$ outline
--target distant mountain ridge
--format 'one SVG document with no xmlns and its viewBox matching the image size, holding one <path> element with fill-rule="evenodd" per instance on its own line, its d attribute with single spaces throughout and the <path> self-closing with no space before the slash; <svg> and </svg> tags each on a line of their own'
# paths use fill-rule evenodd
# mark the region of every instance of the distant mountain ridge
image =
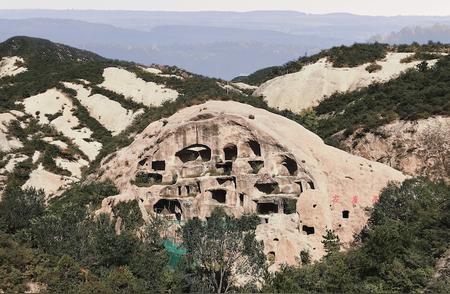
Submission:
<svg viewBox="0 0 450 294">
<path fill-rule="evenodd" d="M 156 27 L 149 31 L 141 31 L 133 29 L 126 29 L 106 24 L 91 23 L 77 20 L 35 18 L 31 19 L 0 19 L 0 41 L 17 35 L 21 35 L 49 39 L 53 41 L 92 51 L 109 58 L 129 60 L 145 64 L 169 64 L 178 66 L 204 75 L 220 77 L 229 79 L 243 72 L 251 72 L 261 67 L 285 62 L 286 58 L 296 58 L 299 52 L 317 52 L 323 46 L 328 47 L 340 40 L 334 39 L 328 39 L 312 36 L 300 36 L 268 30 L 243 29 L 201 26 L 190 26 L 168 25 Z"/>
<path fill-rule="evenodd" d="M 282 64 L 306 54 L 311 55 L 333 46 L 350 45 L 356 42 L 365 42 L 374 35 L 382 35 L 411 26 L 430 26 L 436 23 L 450 25 L 450 17 L 411 16 L 393 17 L 364 16 L 341 13 L 319 15 L 288 11 L 219 12 L 115 11 L 62 10 L 0 10 L 0 41 L 19 35 L 43 38 L 92 51 L 109 58 L 127 60 L 147 64 L 171 64 L 201 74 L 212 77 L 217 77 L 229 80 L 237 75 L 247 75 L 261 68 Z"/>
<path fill-rule="evenodd" d="M 393 32 L 389 34 L 383 35 L 378 35 L 371 38 L 370 41 L 374 41 L 391 44 L 410 44 L 414 42 L 424 44 L 430 41 L 445 43 L 450 43 L 450 25 L 446 24 L 436 24 L 432 26 L 423 27 L 419 26 L 410 27 L 406 27 L 397 32 Z"/>
</svg>

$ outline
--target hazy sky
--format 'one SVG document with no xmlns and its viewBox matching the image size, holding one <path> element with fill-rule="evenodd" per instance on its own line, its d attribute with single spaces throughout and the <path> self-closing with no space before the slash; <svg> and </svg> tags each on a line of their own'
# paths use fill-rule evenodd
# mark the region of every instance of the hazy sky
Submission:
<svg viewBox="0 0 450 294">
<path fill-rule="evenodd" d="M 450 15 L 450 0 L 333 0 L 0 0 L 0 9 L 29 8 L 56 9 L 83 9 L 122 10 L 175 10 L 179 11 L 216 10 L 237 11 L 260 10 L 295 10 L 310 13 L 348 12 L 357 14 L 378 15 Z"/>
</svg>

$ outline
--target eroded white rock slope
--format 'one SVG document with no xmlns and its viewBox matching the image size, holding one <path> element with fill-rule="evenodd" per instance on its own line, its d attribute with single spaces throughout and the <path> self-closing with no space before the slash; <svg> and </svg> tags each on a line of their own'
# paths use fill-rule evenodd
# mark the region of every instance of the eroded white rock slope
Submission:
<svg viewBox="0 0 450 294">
<path fill-rule="evenodd" d="M 137 115 L 141 114 L 143 110 L 134 112 L 123 107 L 122 107 L 120 103 L 110 99 L 108 97 L 98 94 L 91 95 L 91 90 L 80 84 L 68 83 L 63 83 L 66 87 L 77 91 L 77 95 L 76 97 L 80 102 L 88 111 L 91 117 L 95 118 L 99 122 L 115 136 L 127 128 L 133 121 Z"/>
<path fill-rule="evenodd" d="M 26 71 L 27 71 L 27 68 L 23 66 L 17 65 L 19 64 L 23 64 L 24 62 L 23 58 L 17 56 L 13 56 L 11 57 L 3 57 L 0 61 L 0 78 L 2 78 L 8 76 L 14 76 Z"/>
<path fill-rule="evenodd" d="M 102 146 L 102 144 L 96 141 L 91 138 L 92 132 L 88 127 L 79 127 L 80 123 L 77 117 L 74 116 L 72 112 L 75 110 L 72 101 L 63 93 L 56 89 L 50 89 L 43 93 L 24 99 L 22 103 L 23 103 L 26 112 L 38 119 L 41 124 L 49 124 L 55 127 L 56 130 L 60 132 L 65 136 L 71 139 L 90 160 L 94 160 L 98 154 Z M 61 112 L 61 115 L 51 121 L 50 122 L 47 115 L 53 115 Z"/>
<path fill-rule="evenodd" d="M 322 99 L 333 94 L 333 93 L 351 91 L 367 86 L 375 82 L 384 82 L 399 76 L 403 72 L 418 65 L 422 61 L 416 61 L 408 63 L 401 63 L 401 60 L 413 54 L 414 53 L 394 53 L 392 52 L 387 54 L 385 59 L 377 62 L 383 69 L 370 73 L 365 68 L 370 64 L 364 64 L 357 67 L 349 68 L 336 68 L 325 58 L 321 59 L 315 63 L 304 66 L 299 72 L 289 74 L 277 77 L 262 84 L 254 93 L 254 95 L 263 96 L 270 106 L 281 110 L 286 109 L 296 112 L 300 112 L 305 109 L 312 107 L 317 106 Z M 436 59 L 428 62 L 430 66 L 436 63 Z"/>
<path fill-rule="evenodd" d="M 8 113 L 0 113 L 0 151 L 8 152 L 14 149 L 20 148 L 22 147 L 22 143 L 16 138 L 10 134 L 8 134 L 7 128 L 9 124 L 10 123 L 15 120 L 16 120 L 16 116 L 12 114 L 12 112 Z"/>
<path fill-rule="evenodd" d="M 123 95 L 127 98 L 147 106 L 158 106 L 167 100 L 175 100 L 178 96 L 178 92 L 174 90 L 153 82 L 147 82 L 142 79 L 137 77 L 135 73 L 130 72 L 124 69 L 111 67 L 105 69 L 103 74 L 104 82 L 98 86 L 100 86 L 112 91 Z M 156 73 L 156 71 L 152 71 L 152 73 Z"/>
</svg>

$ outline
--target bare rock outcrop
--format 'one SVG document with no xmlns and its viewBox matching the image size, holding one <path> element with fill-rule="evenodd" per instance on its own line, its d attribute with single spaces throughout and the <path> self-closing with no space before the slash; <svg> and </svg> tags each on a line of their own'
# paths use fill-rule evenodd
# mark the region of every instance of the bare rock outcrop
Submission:
<svg viewBox="0 0 450 294">
<path fill-rule="evenodd" d="M 104 199 L 100 211 L 111 212 L 113 206 L 122 201 L 137 200 L 145 219 L 157 214 L 165 215 L 176 223 L 196 217 L 202 219 L 207 218 L 215 207 L 223 207 L 228 213 L 238 216 L 248 213 L 257 213 L 261 220 L 256 233 L 258 238 L 264 242 L 266 253 L 275 261 L 274 268 L 283 263 L 295 264 L 301 250 L 309 250 L 314 259 L 320 258 L 325 253 L 321 242 L 327 229 L 335 230 L 345 244 L 353 240 L 353 236 L 362 229 L 368 218 L 367 210 L 377 201 L 380 191 L 391 181 L 402 181 L 406 178 L 402 173 L 387 166 L 352 155 L 324 144 L 320 138 L 291 120 L 251 106 L 235 102 L 210 101 L 203 104 L 183 109 L 169 118 L 152 123 L 128 146 L 104 159 L 98 174 L 99 180 L 111 179 L 117 186 L 122 194 Z"/>
<path fill-rule="evenodd" d="M 438 180 L 442 179 L 450 183 L 450 117 L 437 116 L 415 121 L 396 121 L 378 128 L 373 131 L 366 133 L 361 130 L 357 130 L 350 136 L 344 140 L 340 140 L 351 153 L 372 160 L 386 164 L 407 174 L 415 176 L 427 176 L 433 179 Z M 338 134 L 337 137 L 343 136 Z"/>
</svg>

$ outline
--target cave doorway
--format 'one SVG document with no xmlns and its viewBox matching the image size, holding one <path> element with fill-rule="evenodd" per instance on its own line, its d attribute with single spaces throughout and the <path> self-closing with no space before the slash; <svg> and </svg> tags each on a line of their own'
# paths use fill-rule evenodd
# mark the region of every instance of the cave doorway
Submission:
<svg viewBox="0 0 450 294">
<path fill-rule="evenodd" d="M 303 225 L 302 230 L 304 233 L 305 231 L 307 235 L 310 235 L 315 233 L 315 229 L 314 227 L 310 227 L 305 225 Z"/>
<path fill-rule="evenodd" d="M 279 209 L 278 204 L 269 202 L 267 202 L 259 203 L 261 202 L 257 203 L 257 213 L 263 215 L 271 214 L 274 213 L 278 213 Z"/>
<path fill-rule="evenodd" d="M 227 144 L 223 149 L 224 154 L 225 156 L 225 160 L 228 161 L 234 161 L 237 157 L 238 151 L 236 145 L 232 144 Z"/>
<path fill-rule="evenodd" d="M 152 164 L 151 165 L 153 170 L 160 171 L 164 171 L 166 166 L 165 161 L 163 160 L 159 161 L 152 161 Z"/>
<path fill-rule="evenodd" d="M 285 156 L 281 164 L 286 168 L 289 174 L 289 175 L 294 176 L 297 174 L 298 168 L 297 162 L 293 159 L 287 156 Z"/>
<path fill-rule="evenodd" d="M 272 194 L 278 192 L 279 189 L 278 184 L 277 182 L 271 182 L 269 183 L 256 183 L 255 186 L 257 189 L 259 191 L 266 194 Z"/>
<path fill-rule="evenodd" d="M 211 150 L 208 146 L 199 144 L 195 144 L 190 146 L 189 146 L 177 152 L 176 152 L 175 156 L 177 157 L 184 163 L 197 160 L 200 158 L 201 160 L 206 162 L 211 160 Z"/>
<path fill-rule="evenodd" d="M 181 220 L 182 212 L 181 205 L 179 201 L 178 200 L 166 199 L 160 199 L 155 205 L 154 203 L 153 209 L 155 213 L 160 214 L 167 216 L 175 216 L 175 218 L 179 221 Z"/>
<path fill-rule="evenodd" d="M 212 199 L 220 203 L 226 203 L 226 194 L 227 194 L 226 190 L 220 189 L 213 189 L 215 190 L 210 190 Z"/>
<path fill-rule="evenodd" d="M 251 140 L 247 142 L 249 143 L 248 144 L 255 156 L 261 156 L 261 147 L 259 143 L 255 140 Z"/>
</svg>

